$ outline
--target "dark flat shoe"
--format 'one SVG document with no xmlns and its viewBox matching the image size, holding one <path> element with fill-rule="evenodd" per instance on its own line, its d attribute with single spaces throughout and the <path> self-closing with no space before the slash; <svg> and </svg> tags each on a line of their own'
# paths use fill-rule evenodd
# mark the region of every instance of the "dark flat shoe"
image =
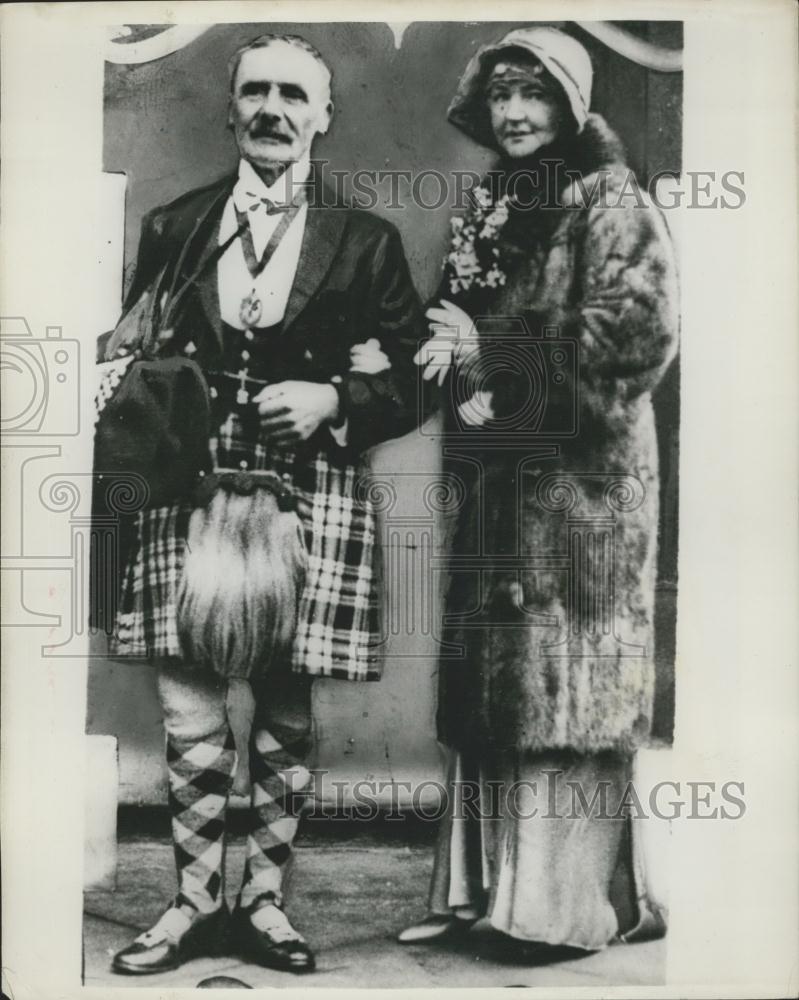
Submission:
<svg viewBox="0 0 799 1000">
<path fill-rule="evenodd" d="M 229 938 L 233 949 L 239 956 L 258 965 L 296 974 L 308 973 L 315 969 L 315 959 L 308 944 L 301 938 L 282 939 L 265 930 L 258 929 L 252 922 L 251 916 L 258 907 L 258 900 L 254 904 L 246 909 L 237 905 L 231 917 Z"/>
<path fill-rule="evenodd" d="M 224 905 L 218 911 L 207 915 L 197 914 L 183 934 L 176 938 L 153 933 L 154 928 L 144 933 L 131 944 L 117 953 L 112 960 L 112 971 L 127 975 L 142 975 L 174 970 L 190 959 L 221 954 L 230 914 Z"/>
</svg>

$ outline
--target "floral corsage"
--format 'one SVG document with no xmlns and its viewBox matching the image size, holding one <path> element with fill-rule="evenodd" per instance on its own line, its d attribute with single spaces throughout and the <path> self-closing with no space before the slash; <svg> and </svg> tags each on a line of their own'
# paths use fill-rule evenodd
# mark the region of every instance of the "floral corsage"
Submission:
<svg viewBox="0 0 799 1000">
<path fill-rule="evenodd" d="M 508 196 L 503 196 L 494 204 L 487 188 L 478 185 L 473 191 L 474 198 L 473 207 L 463 216 L 453 217 L 450 221 L 452 234 L 450 248 L 444 260 L 451 293 L 467 292 L 474 288 L 496 288 L 505 284 L 507 276 L 501 266 L 500 250 L 497 244 L 498 235 L 508 219 Z"/>
</svg>

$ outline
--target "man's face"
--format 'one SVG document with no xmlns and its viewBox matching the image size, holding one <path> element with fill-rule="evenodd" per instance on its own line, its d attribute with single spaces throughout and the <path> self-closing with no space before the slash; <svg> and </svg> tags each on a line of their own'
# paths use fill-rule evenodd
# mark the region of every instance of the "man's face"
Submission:
<svg viewBox="0 0 799 1000">
<path fill-rule="evenodd" d="M 277 41 L 263 48 L 247 50 L 243 54 L 233 82 L 228 119 L 233 129 L 241 156 L 256 167 L 298 160 L 310 147 L 315 135 L 327 130 L 332 112 L 329 90 L 329 81 L 324 69 L 311 54 L 284 42 Z"/>
</svg>

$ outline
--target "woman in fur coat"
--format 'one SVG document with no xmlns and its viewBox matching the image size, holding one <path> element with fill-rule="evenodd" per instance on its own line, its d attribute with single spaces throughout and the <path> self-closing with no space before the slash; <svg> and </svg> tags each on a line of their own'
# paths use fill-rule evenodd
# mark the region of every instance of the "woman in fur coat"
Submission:
<svg viewBox="0 0 799 1000">
<path fill-rule="evenodd" d="M 664 220 L 627 168 L 619 140 L 600 115 L 589 114 L 592 68 L 586 49 L 558 29 L 519 29 L 478 52 L 466 69 L 448 113 L 450 123 L 500 155 L 499 169 L 485 178 L 464 218 L 456 219 L 438 303 L 428 310 L 434 334 L 417 357 L 428 380 L 438 376 L 448 398 L 449 481 L 461 500 L 455 526 L 439 676 L 438 738 L 452 751 L 449 783 L 426 919 L 399 935 L 404 943 L 434 941 L 468 929 L 480 916 L 512 938 L 595 951 L 624 930 L 610 897 L 611 882 L 626 836 L 633 752 L 650 732 L 654 684 L 653 616 L 658 514 L 657 451 L 651 394 L 676 350 L 678 303 L 674 255 Z"/>
</svg>

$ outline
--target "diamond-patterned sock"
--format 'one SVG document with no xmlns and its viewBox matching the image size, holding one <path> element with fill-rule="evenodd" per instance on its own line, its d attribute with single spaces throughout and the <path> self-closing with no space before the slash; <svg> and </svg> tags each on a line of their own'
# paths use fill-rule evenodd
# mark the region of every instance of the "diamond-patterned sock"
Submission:
<svg viewBox="0 0 799 1000">
<path fill-rule="evenodd" d="M 250 770 L 252 785 L 252 826 L 247 839 L 245 868 L 241 896 L 241 905 L 245 908 L 263 895 L 281 907 L 283 877 L 292 854 L 292 844 L 298 827 L 299 815 L 312 776 L 301 762 L 308 750 L 307 738 L 283 746 L 269 733 L 262 729 L 253 734 L 250 744 Z"/>
<path fill-rule="evenodd" d="M 222 902 L 225 824 L 226 810 L 234 773 L 236 757 L 233 735 L 226 723 L 200 740 L 182 740 L 172 736 L 167 736 L 167 757 L 170 807 L 174 849 L 178 875 L 179 889 L 174 906 L 187 905 L 205 914 L 217 910 Z"/>
</svg>

